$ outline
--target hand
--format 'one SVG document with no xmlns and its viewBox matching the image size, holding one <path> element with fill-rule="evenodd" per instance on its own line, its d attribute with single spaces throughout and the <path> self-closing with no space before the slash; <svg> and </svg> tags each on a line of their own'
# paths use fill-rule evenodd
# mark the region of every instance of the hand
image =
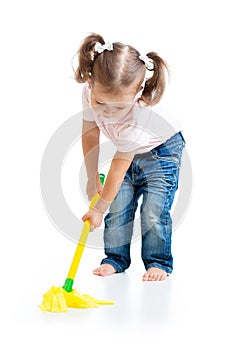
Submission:
<svg viewBox="0 0 233 350">
<path fill-rule="evenodd" d="M 83 222 L 84 221 L 89 220 L 90 224 L 90 231 L 93 231 L 95 228 L 100 226 L 102 222 L 103 218 L 103 213 L 94 208 L 90 210 L 82 217 Z"/>
<path fill-rule="evenodd" d="M 87 185 L 86 187 L 86 191 L 88 198 L 88 200 L 91 200 L 94 194 L 98 193 L 101 195 L 101 194 L 103 190 L 103 186 L 100 181 L 99 175 L 98 173 L 95 179 L 88 179 Z"/>
</svg>

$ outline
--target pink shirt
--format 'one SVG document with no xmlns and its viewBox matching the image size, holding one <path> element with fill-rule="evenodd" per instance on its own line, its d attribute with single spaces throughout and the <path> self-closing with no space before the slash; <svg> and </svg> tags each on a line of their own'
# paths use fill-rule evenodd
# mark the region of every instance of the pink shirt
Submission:
<svg viewBox="0 0 233 350">
<path fill-rule="evenodd" d="M 119 152 L 126 152 L 135 151 L 135 153 L 143 153 L 147 152 L 163 143 L 171 137 L 177 132 L 180 131 L 177 121 L 170 117 L 169 120 L 159 113 L 162 112 L 161 103 L 152 108 L 150 107 L 145 107 L 135 102 L 130 112 L 122 118 L 107 118 L 97 113 L 91 108 L 90 99 L 90 90 L 87 83 L 85 84 L 83 90 L 83 119 L 91 122 L 95 122 L 104 135 L 113 142 Z"/>
</svg>

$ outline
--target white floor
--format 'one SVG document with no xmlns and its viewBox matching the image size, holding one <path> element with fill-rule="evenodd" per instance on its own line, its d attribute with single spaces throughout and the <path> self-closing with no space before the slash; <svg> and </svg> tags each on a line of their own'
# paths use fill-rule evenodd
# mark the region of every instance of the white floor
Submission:
<svg viewBox="0 0 233 350">
<path fill-rule="evenodd" d="M 127 272 L 104 278 L 92 275 L 92 268 L 97 265 L 102 256 L 102 251 L 89 248 L 85 249 L 75 282 L 75 288 L 82 293 L 88 293 L 95 297 L 105 299 L 111 299 L 115 301 L 114 306 L 103 306 L 97 309 L 71 309 L 66 313 L 60 314 L 42 313 L 37 306 L 42 300 L 42 295 L 52 285 L 62 285 L 74 252 L 75 244 L 53 230 L 51 234 L 41 232 L 41 236 L 32 236 L 29 246 L 30 250 L 18 260 L 19 264 L 13 268 L 15 276 L 12 280 L 10 285 L 4 287 L 3 291 L 1 313 L 4 318 L 4 329 L 3 338 L 6 337 L 9 350 L 17 346 L 26 349 L 62 349 L 70 347 L 86 349 L 101 349 L 107 347 L 111 349 L 123 349 L 127 346 L 161 346 L 164 350 L 179 346 L 179 349 L 204 349 L 213 347 L 224 349 L 232 349 L 233 343 L 231 337 L 232 321 L 232 290 L 230 278 L 220 267 L 208 271 L 209 266 L 203 254 L 205 250 L 186 232 L 188 225 L 184 222 L 174 235 L 175 272 L 164 282 L 141 282 L 144 270 L 140 257 L 140 241 L 135 242 L 132 246 L 132 264 Z M 20 258 L 20 251 L 17 245 L 14 248 Z M 201 266 L 206 265 L 207 269 Z"/>
</svg>

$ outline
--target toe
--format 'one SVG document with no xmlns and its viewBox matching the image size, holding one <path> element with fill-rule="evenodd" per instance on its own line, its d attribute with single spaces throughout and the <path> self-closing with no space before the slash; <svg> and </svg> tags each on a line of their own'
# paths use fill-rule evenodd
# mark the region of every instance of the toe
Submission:
<svg viewBox="0 0 233 350">
<path fill-rule="evenodd" d="M 100 275 L 101 271 L 101 267 L 99 267 L 95 269 L 94 268 L 93 273 L 95 275 Z"/>
<path fill-rule="evenodd" d="M 160 269 L 156 268 L 150 268 L 143 276 L 143 281 L 164 281 L 166 279 L 167 275 L 168 274 L 164 271 Z"/>
<path fill-rule="evenodd" d="M 144 280 L 142 281 L 148 281 L 149 275 L 150 274 L 146 273 L 144 274 L 142 279 Z"/>
<path fill-rule="evenodd" d="M 97 268 L 98 269 L 93 270 L 93 274 L 100 276 L 106 276 L 116 273 L 116 269 L 111 265 L 109 264 L 104 264 Z"/>
</svg>

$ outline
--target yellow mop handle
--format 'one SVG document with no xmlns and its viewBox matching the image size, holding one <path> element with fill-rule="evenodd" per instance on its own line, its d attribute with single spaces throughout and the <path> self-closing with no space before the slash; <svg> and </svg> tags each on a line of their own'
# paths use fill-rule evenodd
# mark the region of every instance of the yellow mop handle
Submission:
<svg viewBox="0 0 233 350">
<path fill-rule="evenodd" d="M 76 274 L 82 255 L 85 245 L 88 235 L 90 231 L 90 225 L 89 220 L 86 220 L 84 223 L 80 238 L 74 255 L 73 260 L 71 264 L 70 269 L 66 278 L 74 280 L 74 278 Z M 97 202 L 99 197 L 99 195 L 97 192 L 92 198 L 89 208 L 89 210 L 93 208 Z"/>
</svg>

